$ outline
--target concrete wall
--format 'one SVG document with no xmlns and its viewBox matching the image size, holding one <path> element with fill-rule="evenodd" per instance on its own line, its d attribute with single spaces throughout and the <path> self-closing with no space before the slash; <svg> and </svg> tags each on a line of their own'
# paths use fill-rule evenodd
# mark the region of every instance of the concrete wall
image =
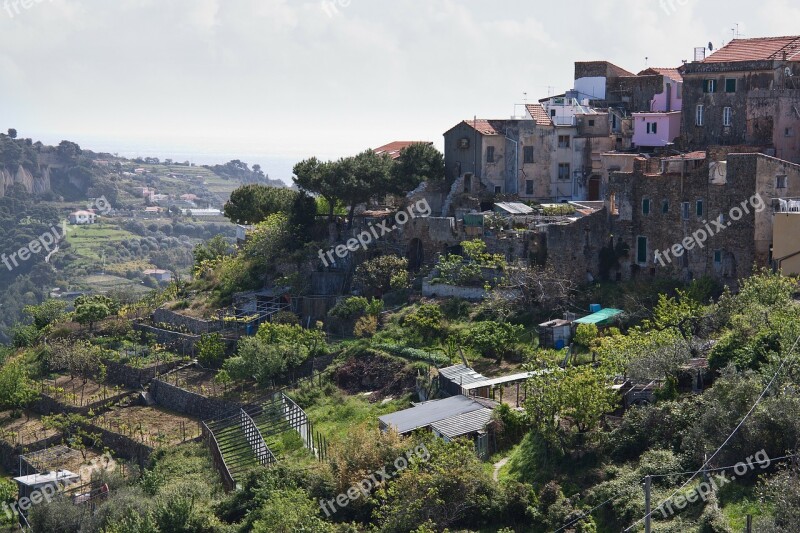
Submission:
<svg viewBox="0 0 800 533">
<path fill-rule="evenodd" d="M 476 130 L 466 123 L 462 122 L 444 134 L 446 177 L 449 182 L 464 174 L 469 173 L 481 177 L 482 160 L 481 155 L 483 154 L 482 137 Z M 465 138 L 469 140 L 469 147 L 465 149 L 460 146 L 460 141 Z"/>
<path fill-rule="evenodd" d="M 774 216 L 773 236 L 774 234 L 773 247 L 773 256 L 776 261 L 776 267 L 780 269 L 785 275 L 800 275 L 800 236 L 800 213 L 776 213 Z"/>
<path fill-rule="evenodd" d="M 106 378 L 108 382 L 134 389 L 140 389 L 149 383 L 157 374 L 166 372 L 180 365 L 182 361 L 175 361 L 158 365 L 154 365 L 143 368 L 136 368 L 110 360 L 104 360 L 103 363 L 106 367 Z"/>
</svg>

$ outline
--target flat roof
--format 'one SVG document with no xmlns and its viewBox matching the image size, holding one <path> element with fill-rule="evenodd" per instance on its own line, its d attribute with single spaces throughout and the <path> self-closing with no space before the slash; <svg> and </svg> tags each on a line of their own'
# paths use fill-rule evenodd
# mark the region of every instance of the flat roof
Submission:
<svg viewBox="0 0 800 533">
<path fill-rule="evenodd" d="M 523 203 L 519 202 L 497 202 L 493 205 L 511 214 L 516 214 L 523 215 L 532 214 L 534 211 L 534 209 L 527 205 Z"/>
<path fill-rule="evenodd" d="M 79 475 L 67 470 L 58 470 L 44 473 L 39 473 L 13 478 L 17 483 L 28 486 L 35 486 L 45 484 L 49 484 L 64 481 L 72 482 L 81 478 Z"/>
<path fill-rule="evenodd" d="M 439 374 L 449 380 L 462 386 L 477 382 L 486 380 L 487 378 L 474 370 L 462 364 L 456 365 L 439 369 Z"/>
<path fill-rule="evenodd" d="M 608 308 L 578 319 L 573 322 L 577 324 L 591 324 L 600 325 L 606 322 L 610 322 L 614 318 L 624 313 L 624 311 L 618 309 Z"/>
<path fill-rule="evenodd" d="M 547 369 L 543 370 L 526 372 L 488 379 L 462 387 L 466 390 L 470 390 L 504 384 L 507 383 L 511 383 L 528 379 L 534 376 L 552 373 L 551 369 Z"/>
<path fill-rule="evenodd" d="M 380 422 L 386 426 L 393 428 L 401 434 L 407 433 L 417 429 L 423 428 L 450 418 L 488 408 L 485 404 L 462 395 L 458 395 L 444 399 L 428 401 L 407 409 L 379 417 Z"/>
</svg>

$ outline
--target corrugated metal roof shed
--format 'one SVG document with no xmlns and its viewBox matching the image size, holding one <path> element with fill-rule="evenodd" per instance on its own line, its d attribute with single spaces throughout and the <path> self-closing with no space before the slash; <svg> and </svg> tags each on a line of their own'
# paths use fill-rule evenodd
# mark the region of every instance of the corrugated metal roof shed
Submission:
<svg viewBox="0 0 800 533">
<path fill-rule="evenodd" d="M 534 213 L 534 209 L 527 205 L 520 202 L 498 202 L 493 205 L 498 209 L 514 215 L 526 215 Z"/>
<path fill-rule="evenodd" d="M 447 438 L 452 439 L 465 435 L 483 430 L 491 420 L 493 411 L 491 408 L 483 408 L 475 411 L 454 416 L 437 422 L 431 425 L 434 430 Z"/>
<path fill-rule="evenodd" d="M 487 387 L 511 383 L 519 381 L 523 381 L 537 375 L 549 374 L 553 371 L 549 369 L 534 371 L 519 373 L 507 376 L 498 377 L 467 385 L 463 387 L 466 390 L 473 390 L 479 388 Z"/>
<path fill-rule="evenodd" d="M 454 383 L 461 385 L 465 385 L 486 380 L 487 378 L 470 368 L 462 364 L 461 364 L 439 369 L 439 375 Z"/>
<path fill-rule="evenodd" d="M 460 415 L 486 409 L 485 402 L 480 402 L 462 395 L 457 395 L 446 399 L 424 402 L 412 408 L 379 417 L 380 422 L 385 426 L 393 428 L 403 435 L 416 429 L 427 427 L 435 423 Z"/>
<path fill-rule="evenodd" d="M 575 324 L 585 324 L 606 325 L 612 322 L 612 320 L 622 314 L 624 314 L 622 310 L 610 308 L 607 308 L 600 311 L 574 321 Z"/>
</svg>

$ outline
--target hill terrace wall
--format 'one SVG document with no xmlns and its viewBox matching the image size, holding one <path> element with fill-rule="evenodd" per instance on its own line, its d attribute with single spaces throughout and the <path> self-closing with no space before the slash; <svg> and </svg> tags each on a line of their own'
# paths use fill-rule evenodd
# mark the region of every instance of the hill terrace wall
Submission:
<svg viewBox="0 0 800 533">
<path fill-rule="evenodd" d="M 136 368 L 109 360 L 102 361 L 106 368 L 106 377 L 109 382 L 134 389 L 139 389 L 145 386 L 158 375 L 165 373 L 175 368 L 181 364 L 181 361 L 175 361 L 143 368 Z"/>
<path fill-rule="evenodd" d="M 180 314 L 166 309 L 161 308 L 154 311 L 152 319 L 155 324 L 162 323 L 179 328 L 185 328 L 187 331 L 196 335 L 214 332 L 218 331 L 222 329 L 222 322 L 218 320 L 209 320 L 201 319 Z"/>
<path fill-rule="evenodd" d="M 155 378 L 150 385 L 150 392 L 156 404 L 170 410 L 203 420 L 214 418 L 222 414 L 239 408 L 238 404 L 212 398 L 208 398 L 162 381 Z"/>
<path fill-rule="evenodd" d="M 60 433 L 39 441 L 30 443 L 23 445 L 13 445 L 4 441 L 0 441 L 0 466 L 7 472 L 13 475 L 18 475 L 20 465 L 18 457 L 22 454 L 29 454 L 52 446 L 61 442 L 62 436 Z"/>
<path fill-rule="evenodd" d="M 192 335 L 159 328 L 140 323 L 134 323 L 133 328 L 137 331 L 143 331 L 153 336 L 156 342 L 163 344 L 178 345 L 181 355 L 194 355 L 194 345 L 201 340 L 201 335 Z"/>
</svg>

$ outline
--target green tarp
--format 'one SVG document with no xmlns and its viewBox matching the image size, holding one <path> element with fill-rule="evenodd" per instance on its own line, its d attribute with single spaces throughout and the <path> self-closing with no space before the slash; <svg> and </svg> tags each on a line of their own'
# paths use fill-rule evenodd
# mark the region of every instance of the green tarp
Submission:
<svg viewBox="0 0 800 533">
<path fill-rule="evenodd" d="M 613 322 L 615 318 L 624 313 L 622 310 L 610 308 L 608 308 L 579 319 L 575 320 L 574 323 L 579 324 L 594 324 L 598 326 L 604 326 Z"/>
</svg>

